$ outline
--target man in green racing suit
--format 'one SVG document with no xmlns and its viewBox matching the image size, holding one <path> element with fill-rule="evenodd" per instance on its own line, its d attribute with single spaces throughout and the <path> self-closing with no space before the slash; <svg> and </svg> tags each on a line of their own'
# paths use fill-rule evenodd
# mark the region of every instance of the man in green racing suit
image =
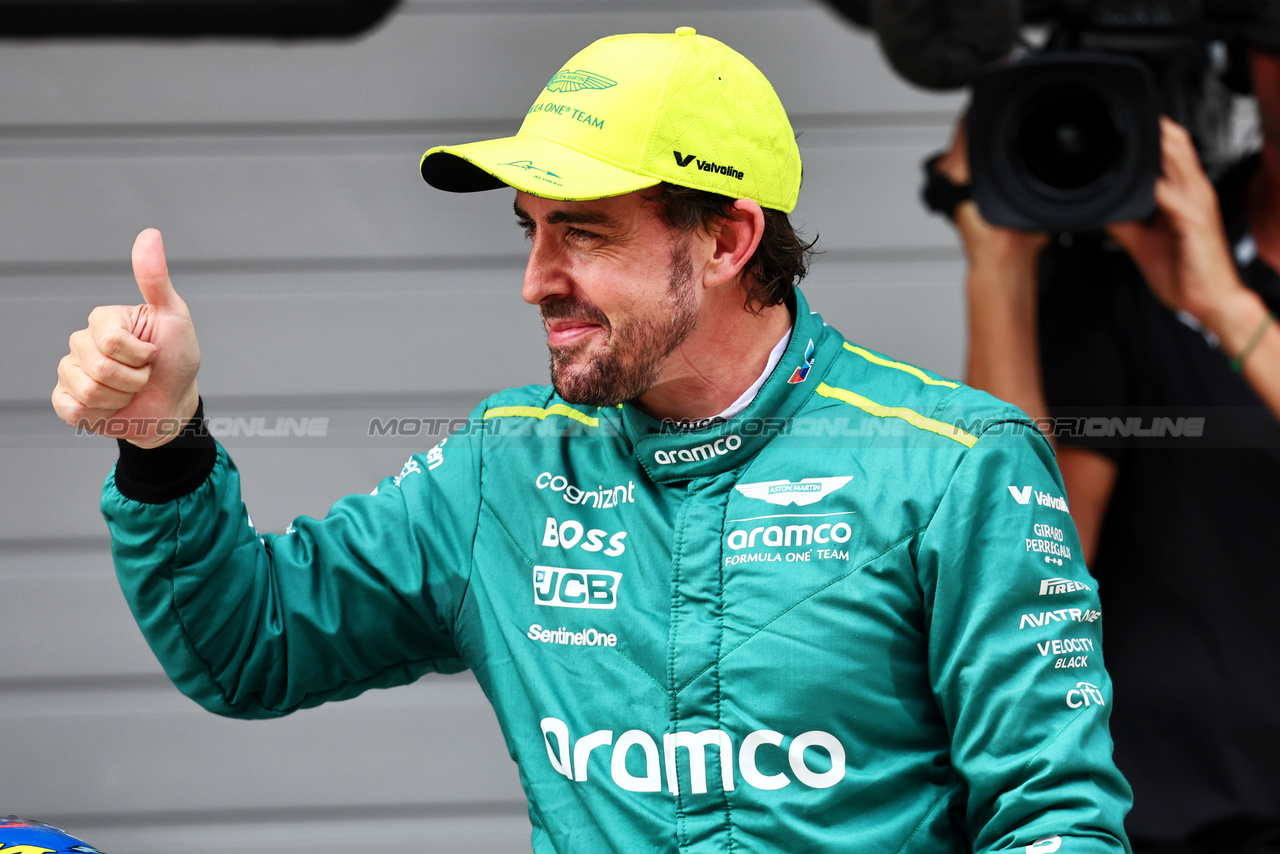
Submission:
<svg viewBox="0 0 1280 854">
<path fill-rule="evenodd" d="M 426 672 L 472 670 L 493 705 L 529 799 L 534 851 L 1092 852 L 1129 850 L 1121 827 L 1130 792 L 1110 760 L 1110 684 L 1100 658 L 1100 615 L 1049 445 L 1022 413 L 994 398 L 852 344 L 810 310 L 791 273 L 771 274 L 770 246 L 801 245 L 783 223 L 799 189 L 799 154 L 778 98 L 754 66 L 722 44 L 683 27 L 674 34 L 619 36 L 590 45 L 549 80 L 516 137 L 428 151 L 422 173 L 431 184 L 456 192 L 510 185 L 531 246 L 523 296 L 542 310 L 552 356 L 553 387 L 512 388 L 482 402 L 466 426 L 366 494 L 341 499 L 323 520 L 300 518 L 281 536 L 253 530 L 230 457 L 205 431 L 195 380 L 199 357 L 188 312 L 169 281 L 157 232 L 140 234 L 133 261 L 146 306 L 98 309 L 62 364 L 54 401 L 64 420 L 126 423 L 131 431 L 102 496 L 121 587 L 144 633 L 175 684 L 209 710 L 237 717 L 269 717 L 413 680 Z M 690 188 L 713 209 L 686 225 Z"/>
</svg>

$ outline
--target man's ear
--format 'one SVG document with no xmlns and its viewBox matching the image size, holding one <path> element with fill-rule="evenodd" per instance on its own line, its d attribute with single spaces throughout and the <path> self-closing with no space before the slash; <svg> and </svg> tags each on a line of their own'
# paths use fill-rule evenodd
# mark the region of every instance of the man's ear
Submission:
<svg viewBox="0 0 1280 854">
<path fill-rule="evenodd" d="M 739 199 L 733 203 L 726 218 L 717 219 L 712 227 L 713 231 L 710 235 L 713 242 L 712 255 L 705 271 L 704 281 L 705 287 L 713 287 L 738 280 L 744 268 L 755 252 L 763 235 L 765 219 L 761 206 L 753 200 Z"/>
</svg>

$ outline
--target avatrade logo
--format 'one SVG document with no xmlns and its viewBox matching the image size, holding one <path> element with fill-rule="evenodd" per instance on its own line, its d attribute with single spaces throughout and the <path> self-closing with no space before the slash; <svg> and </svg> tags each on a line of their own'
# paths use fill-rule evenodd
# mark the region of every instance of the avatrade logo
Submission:
<svg viewBox="0 0 1280 854">
<path fill-rule="evenodd" d="M 1047 506 L 1065 512 L 1070 512 L 1066 500 L 1046 492 L 1034 491 L 1037 503 L 1042 506 Z M 1029 505 L 1033 491 L 1030 485 L 1021 487 L 1009 486 L 1008 490 L 1017 503 L 1023 505 Z"/>
<path fill-rule="evenodd" d="M 797 367 L 787 382 L 791 384 L 798 384 L 804 382 L 813 366 L 815 347 L 811 338 L 807 346 L 804 356 L 803 364 Z"/>
<path fill-rule="evenodd" d="M 549 91 L 556 92 L 575 92 L 585 89 L 594 89 L 598 90 L 610 88 L 617 85 L 617 81 L 588 71 L 577 70 L 571 71 L 565 70 L 557 73 L 550 79 L 545 88 Z"/>
<path fill-rule="evenodd" d="M 1080 582 L 1063 578 L 1050 578 L 1041 580 L 1039 591 L 1040 596 L 1069 593 L 1080 591 L 1091 591 L 1090 587 Z"/>
<path fill-rule="evenodd" d="M 852 480 L 852 476 L 835 476 L 837 477 L 805 478 L 798 482 L 792 482 L 788 480 L 779 480 L 736 485 L 735 489 L 746 497 L 782 506 L 790 505 L 805 506 L 819 502 L 827 495 L 839 490 Z"/>
<path fill-rule="evenodd" d="M 622 577 L 622 573 L 595 569 L 583 570 L 550 566 L 533 566 L 534 604 L 547 606 L 592 609 L 617 609 L 617 590 Z"/>
<path fill-rule="evenodd" d="M 1046 626 L 1053 622 L 1080 622 L 1091 623 L 1097 621 L 1101 616 L 1101 612 L 1095 609 L 1064 608 L 1053 611 L 1048 611 L 1025 613 L 1021 615 L 1019 630 L 1029 627 L 1041 627 Z"/>
<path fill-rule="evenodd" d="M 680 462 L 695 462 L 709 459 L 726 454 L 739 448 L 742 440 L 740 436 L 735 434 L 692 448 L 684 448 L 673 451 L 657 450 L 654 455 L 655 462 L 661 465 L 668 465 Z"/>
<path fill-rule="evenodd" d="M 1062 841 L 1060 836 L 1055 835 L 1038 839 L 1025 847 L 1025 854 L 1052 854 L 1060 849 Z"/>
</svg>

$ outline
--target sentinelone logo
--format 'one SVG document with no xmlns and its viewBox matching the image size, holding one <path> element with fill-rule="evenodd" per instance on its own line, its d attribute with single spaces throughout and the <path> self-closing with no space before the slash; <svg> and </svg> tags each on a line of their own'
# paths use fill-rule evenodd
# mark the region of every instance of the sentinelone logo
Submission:
<svg viewBox="0 0 1280 854">
<path fill-rule="evenodd" d="M 589 762 L 593 750 L 613 745 L 607 768 L 614 783 L 622 789 L 635 792 L 662 792 L 664 769 L 667 791 L 674 796 L 681 793 L 677 749 L 687 749 L 689 791 L 694 794 L 707 793 L 706 752 L 710 746 L 718 750 L 722 790 L 733 792 L 738 774 L 749 787 L 765 790 L 778 790 L 796 782 L 807 787 L 821 789 L 833 787 L 843 779 L 846 768 L 846 752 L 838 739 L 830 733 L 814 730 L 793 737 L 785 753 L 791 773 L 764 774 L 758 768 L 757 753 L 767 746 L 779 751 L 786 736 L 773 730 L 756 730 L 746 735 L 738 751 L 737 776 L 734 767 L 734 747 L 731 735 L 723 730 L 687 731 L 662 734 L 663 762 L 659 762 L 659 749 L 654 737 L 639 729 L 628 729 L 618 736 L 611 730 L 595 731 L 574 741 L 565 722 L 555 717 L 546 717 L 540 723 L 552 769 L 574 782 L 589 783 Z M 826 754 L 826 769 L 815 770 L 806 752 L 812 749 Z M 628 763 L 628 755 L 637 747 L 641 763 Z M 632 769 L 641 769 L 643 773 L 633 774 Z"/>
</svg>

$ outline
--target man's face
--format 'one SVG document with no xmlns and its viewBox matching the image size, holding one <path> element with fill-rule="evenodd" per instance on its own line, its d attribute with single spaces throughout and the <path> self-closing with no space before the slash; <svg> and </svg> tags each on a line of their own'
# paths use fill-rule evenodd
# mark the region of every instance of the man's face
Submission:
<svg viewBox="0 0 1280 854">
<path fill-rule="evenodd" d="M 548 337 L 553 387 L 564 400 L 581 405 L 610 406 L 640 397 L 660 381 L 667 358 L 697 326 L 699 290 L 690 256 L 688 236 L 673 232 L 657 215 L 657 207 L 638 192 L 614 198 L 583 202 L 563 202 L 539 198 L 518 192 L 514 212 L 532 243 L 521 296 L 529 303 L 539 305 Z"/>
</svg>

